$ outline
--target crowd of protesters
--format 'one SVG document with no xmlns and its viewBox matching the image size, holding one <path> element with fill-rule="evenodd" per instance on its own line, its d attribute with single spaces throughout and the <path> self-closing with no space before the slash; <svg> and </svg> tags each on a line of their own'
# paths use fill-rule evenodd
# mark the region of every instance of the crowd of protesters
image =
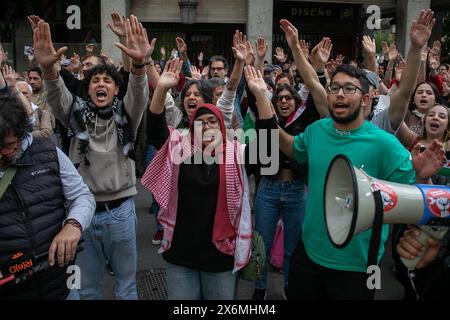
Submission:
<svg viewBox="0 0 450 320">
<path fill-rule="evenodd" d="M 168 299 L 236 299 L 239 271 L 247 264 L 252 253 L 252 234 L 255 229 L 262 237 L 269 262 L 278 228 L 282 230 L 282 263 L 277 266 L 283 275 L 283 297 L 289 299 L 374 299 L 374 291 L 366 287 L 366 265 L 371 231 L 361 232 L 343 249 L 335 248 L 328 238 L 323 215 L 323 190 L 327 168 L 334 156 L 344 154 L 374 178 L 406 184 L 416 183 L 450 185 L 449 179 L 439 170 L 446 165 L 450 123 L 450 61 L 441 60 L 441 43 L 437 41 L 428 46 L 435 21 L 432 10 L 423 10 L 410 27 L 410 46 L 405 60 L 393 44 L 382 43 L 382 52 L 377 53 L 375 40 L 365 35 L 361 44 L 367 60 L 358 62 L 333 51 L 332 39 L 325 37 L 311 49 L 295 26 L 283 19 L 279 22 L 287 44 L 286 48 L 276 47 L 272 65 L 266 61 L 268 45 L 262 36 L 252 45 L 238 29 L 231 44 L 233 62 L 218 53 L 208 58 L 202 52 L 196 53 L 195 66 L 189 57 L 189 44 L 177 36 L 169 58 L 164 47 L 160 47 L 160 60 L 154 59 L 157 39 L 149 39 L 147 31 L 134 15 L 126 18 L 113 11 L 109 27 L 118 38 L 116 45 L 123 55 L 117 63 L 105 54 L 95 55 L 91 43 L 67 60 L 66 47 L 54 49 L 49 24 L 37 16 L 28 16 L 33 36 L 33 51 L 29 56 L 29 70 L 16 72 L 7 64 L 7 53 L 0 47 L 0 178 L 0 262 L 0 299 L 102 299 L 104 273 L 109 271 L 114 277 L 114 299 L 138 300 L 137 287 L 136 211 L 133 198 L 137 193 L 136 183 L 142 183 L 153 200 L 149 212 L 155 215 L 156 231 L 152 239 L 167 264 Z M 405 299 L 433 299 L 450 291 L 449 247 L 448 236 L 441 240 L 430 238 L 426 248 L 417 239 L 421 229 L 414 226 L 394 226 L 392 234 L 384 225 L 378 257 L 379 264 L 384 253 L 384 244 L 391 235 L 396 274 L 405 289 Z M 67 288 L 65 271 L 69 264 L 76 264 L 82 271 L 80 290 Z M 262 300 L 267 297 L 268 262 L 255 284 L 253 299 Z M 29 257 L 33 267 L 27 276 L 10 271 L 21 255 Z M 413 271 L 402 266 L 400 258 L 410 259 L 422 255 Z M 81 240 L 83 249 L 76 252 Z"/>
</svg>

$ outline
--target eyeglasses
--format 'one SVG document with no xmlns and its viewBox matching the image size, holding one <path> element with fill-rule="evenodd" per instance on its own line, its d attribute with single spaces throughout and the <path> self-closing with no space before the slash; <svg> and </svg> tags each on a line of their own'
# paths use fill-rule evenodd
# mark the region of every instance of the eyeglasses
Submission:
<svg viewBox="0 0 450 320">
<path fill-rule="evenodd" d="M 224 67 L 210 67 L 210 70 L 213 71 L 220 71 L 224 70 Z"/>
<path fill-rule="evenodd" d="M 195 120 L 196 123 L 201 123 L 203 129 L 207 124 L 209 128 L 214 128 L 218 126 L 218 119 L 214 117 L 210 118 L 205 121 L 201 120 Z"/>
<path fill-rule="evenodd" d="M 349 84 L 342 85 L 336 84 L 332 84 L 328 86 L 328 89 L 331 94 L 338 94 L 338 93 L 342 87 L 343 91 L 343 93 L 346 94 L 352 94 L 356 93 L 356 90 L 360 90 L 363 94 L 365 92 L 359 87 L 355 85 Z"/>
<path fill-rule="evenodd" d="M 291 95 L 285 95 L 281 96 L 277 96 L 276 98 L 277 102 L 282 102 L 283 99 L 286 99 L 286 101 L 290 101 L 294 99 L 295 98 Z"/>
</svg>

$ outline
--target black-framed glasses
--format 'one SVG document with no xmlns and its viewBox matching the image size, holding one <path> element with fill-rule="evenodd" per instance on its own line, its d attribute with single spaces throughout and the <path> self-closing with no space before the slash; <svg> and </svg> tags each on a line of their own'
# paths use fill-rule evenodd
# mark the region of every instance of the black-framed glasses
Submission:
<svg viewBox="0 0 450 320">
<path fill-rule="evenodd" d="M 344 94 L 355 94 L 356 92 L 356 90 L 360 90 L 363 94 L 365 92 L 359 87 L 355 85 L 351 84 L 340 85 L 338 84 L 332 84 L 328 86 L 328 91 L 332 94 L 338 94 L 338 93 L 342 87 L 342 89 Z"/>
<path fill-rule="evenodd" d="M 284 98 L 285 99 L 287 100 L 285 101 L 290 101 L 294 99 L 295 98 L 291 95 L 280 95 L 282 96 L 277 96 L 276 98 L 277 102 L 282 102 Z"/>
<path fill-rule="evenodd" d="M 209 128 L 216 128 L 218 125 L 219 120 L 215 117 L 210 117 L 212 118 L 209 118 L 205 121 L 198 119 L 194 121 L 197 123 L 201 123 L 202 127 L 203 129 L 207 124 Z"/>
</svg>

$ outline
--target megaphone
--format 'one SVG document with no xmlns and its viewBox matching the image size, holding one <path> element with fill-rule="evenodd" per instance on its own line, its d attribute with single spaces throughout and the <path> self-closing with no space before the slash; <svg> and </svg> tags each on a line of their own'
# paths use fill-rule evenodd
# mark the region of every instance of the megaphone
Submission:
<svg viewBox="0 0 450 320">
<path fill-rule="evenodd" d="M 376 179 L 370 176 L 361 169 L 354 167 L 348 157 L 341 154 L 334 157 L 327 171 L 324 192 L 324 208 L 325 222 L 328 236 L 334 246 L 338 248 L 345 248 L 354 236 L 370 228 L 373 222 L 375 213 L 375 206 L 374 191 L 380 190 L 383 205 L 383 224 L 406 224 L 427 225 L 433 228 L 440 226 L 450 227 L 450 187 L 438 185 L 407 185 Z M 440 237 L 440 233 L 434 237 Z"/>
</svg>

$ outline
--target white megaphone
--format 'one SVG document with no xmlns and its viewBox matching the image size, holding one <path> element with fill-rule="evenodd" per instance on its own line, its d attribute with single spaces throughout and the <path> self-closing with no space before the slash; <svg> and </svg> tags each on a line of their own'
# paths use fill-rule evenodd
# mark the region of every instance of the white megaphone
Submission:
<svg viewBox="0 0 450 320">
<path fill-rule="evenodd" d="M 374 191 L 380 190 L 383 206 L 383 223 L 394 224 L 413 224 L 420 225 L 423 231 L 419 240 L 426 247 L 428 237 L 426 233 L 441 240 L 450 225 L 450 187 L 438 185 L 407 185 L 375 179 L 367 174 L 361 169 L 354 167 L 349 159 L 344 155 L 340 154 L 333 159 L 328 169 L 326 176 L 324 194 L 324 208 L 325 222 L 328 235 L 334 246 L 338 248 L 344 248 L 351 240 L 353 236 L 372 227 L 375 213 L 375 206 Z M 417 257 L 414 261 L 403 259 L 406 266 L 413 268 L 421 257 Z"/>
</svg>

